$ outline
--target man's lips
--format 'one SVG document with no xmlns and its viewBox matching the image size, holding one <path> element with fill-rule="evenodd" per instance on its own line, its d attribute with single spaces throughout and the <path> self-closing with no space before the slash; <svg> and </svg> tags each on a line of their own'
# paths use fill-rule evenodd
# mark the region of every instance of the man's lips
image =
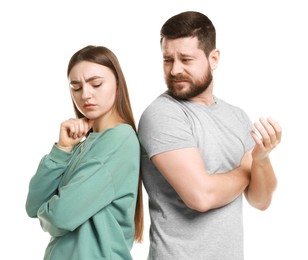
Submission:
<svg viewBox="0 0 308 260">
<path fill-rule="evenodd" d="M 172 84 L 177 85 L 184 84 L 188 82 L 187 80 L 172 80 Z"/>
<path fill-rule="evenodd" d="M 171 82 L 177 83 L 188 82 L 185 80 L 174 80 Z"/>
<path fill-rule="evenodd" d="M 175 77 L 174 78 L 170 78 L 170 82 L 179 83 L 185 82 L 189 82 L 190 80 L 187 78 L 181 78 L 177 77 L 179 78 Z"/>
</svg>

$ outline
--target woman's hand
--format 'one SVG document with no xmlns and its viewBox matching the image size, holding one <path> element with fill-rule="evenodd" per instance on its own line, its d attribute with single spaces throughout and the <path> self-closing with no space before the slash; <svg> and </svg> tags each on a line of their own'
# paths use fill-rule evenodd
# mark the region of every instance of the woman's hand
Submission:
<svg viewBox="0 0 308 260">
<path fill-rule="evenodd" d="M 69 152 L 73 149 L 75 145 L 79 143 L 81 140 L 88 132 L 92 127 L 93 125 L 93 120 L 88 120 L 87 118 L 83 118 L 77 119 L 70 119 L 65 121 L 61 123 L 59 138 L 57 145 L 59 148 Z"/>
</svg>

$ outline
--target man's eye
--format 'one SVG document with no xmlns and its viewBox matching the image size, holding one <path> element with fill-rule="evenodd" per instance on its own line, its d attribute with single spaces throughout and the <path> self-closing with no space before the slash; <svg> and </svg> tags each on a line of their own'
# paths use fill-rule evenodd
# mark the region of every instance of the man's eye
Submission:
<svg viewBox="0 0 308 260">
<path fill-rule="evenodd" d="M 99 84 L 98 84 L 93 85 L 95 84 L 91 85 L 95 88 L 97 88 L 101 86 L 103 84 L 101 83 Z"/>
<path fill-rule="evenodd" d="M 164 59 L 164 63 L 171 63 L 173 61 L 170 59 Z"/>
</svg>

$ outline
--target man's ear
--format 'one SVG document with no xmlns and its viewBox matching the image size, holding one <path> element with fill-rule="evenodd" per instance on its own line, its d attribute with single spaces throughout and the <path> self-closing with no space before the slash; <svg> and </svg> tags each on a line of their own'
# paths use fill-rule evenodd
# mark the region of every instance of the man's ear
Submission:
<svg viewBox="0 0 308 260">
<path fill-rule="evenodd" d="M 217 68 L 220 56 L 220 51 L 217 49 L 215 49 L 211 51 L 209 55 L 209 58 L 208 58 L 211 69 L 211 70 L 215 70 Z"/>
</svg>

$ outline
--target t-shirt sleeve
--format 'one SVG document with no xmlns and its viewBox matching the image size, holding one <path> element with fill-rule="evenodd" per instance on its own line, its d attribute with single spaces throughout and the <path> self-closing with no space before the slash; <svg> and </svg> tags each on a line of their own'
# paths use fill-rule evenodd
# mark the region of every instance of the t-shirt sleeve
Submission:
<svg viewBox="0 0 308 260">
<path fill-rule="evenodd" d="M 171 101 L 164 97 L 165 98 L 160 98 L 153 102 L 144 112 L 141 117 L 139 122 L 138 133 L 139 139 L 142 146 L 146 151 L 149 158 L 157 154 L 173 150 L 191 147 L 196 147 L 196 141 L 193 136 L 190 122 L 180 104 L 176 104 L 175 101 Z"/>
</svg>

